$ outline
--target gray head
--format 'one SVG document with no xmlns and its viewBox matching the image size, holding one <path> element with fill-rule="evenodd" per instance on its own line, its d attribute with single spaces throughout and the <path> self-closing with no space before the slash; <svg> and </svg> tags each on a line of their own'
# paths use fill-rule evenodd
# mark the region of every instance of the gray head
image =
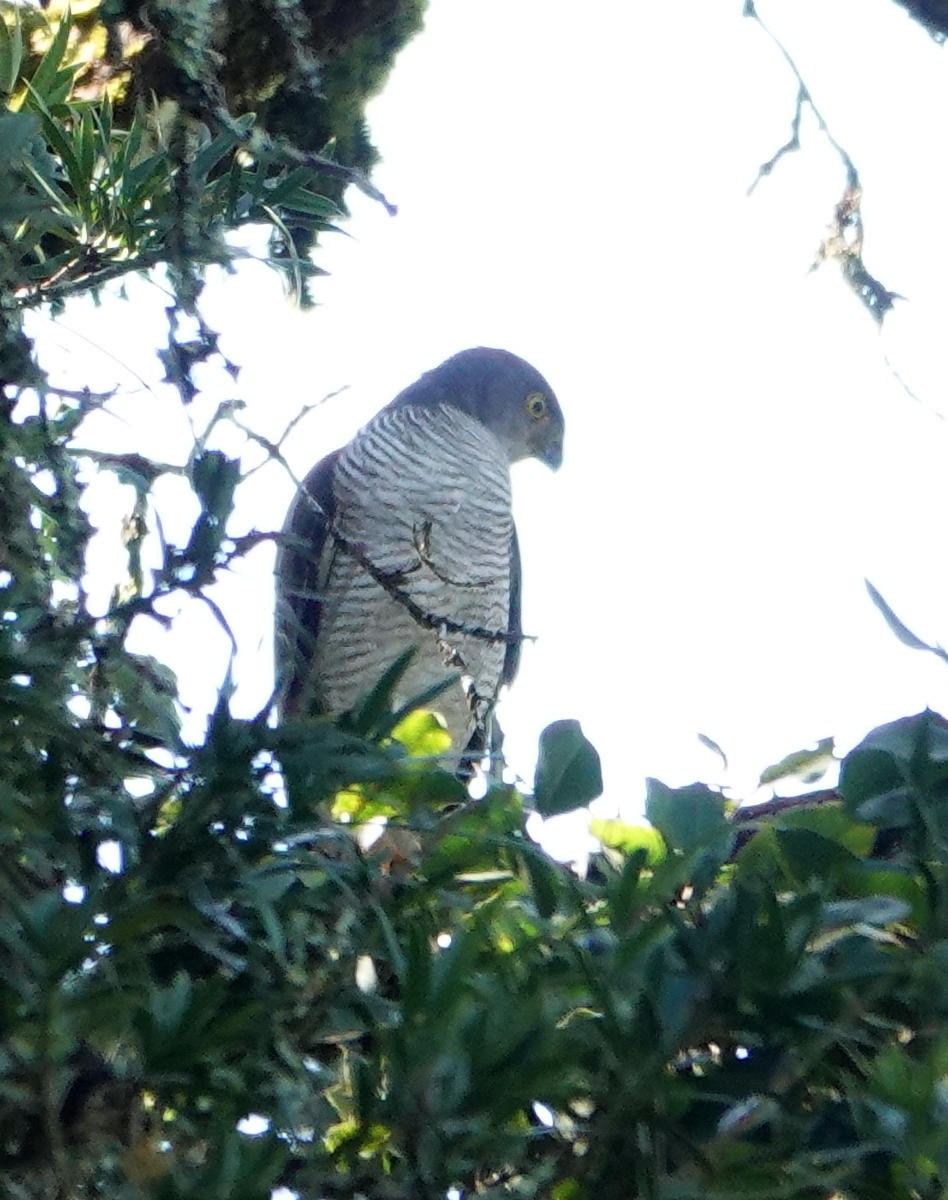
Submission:
<svg viewBox="0 0 948 1200">
<path fill-rule="evenodd" d="M 452 404 L 474 417 L 492 431 L 505 449 L 510 463 L 535 456 L 555 470 L 561 465 L 563 451 L 564 418 L 554 393 L 542 375 L 522 358 L 502 349 L 479 347 L 459 352 L 422 376 L 392 401 L 395 406 Z"/>
</svg>

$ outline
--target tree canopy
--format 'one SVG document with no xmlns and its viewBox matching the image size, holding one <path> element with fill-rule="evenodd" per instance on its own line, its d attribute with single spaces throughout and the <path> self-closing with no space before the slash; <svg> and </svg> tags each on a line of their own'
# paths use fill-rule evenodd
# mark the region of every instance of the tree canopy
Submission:
<svg viewBox="0 0 948 1200">
<path fill-rule="evenodd" d="M 280 1186 L 306 1197 L 762 1197 L 910 1200 L 942 1196 L 948 1186 L 948 1038 L 948 722 L 928 711 L 873 731 L 842 763 L 839 789 L 743 811 L 712 787 L 649 785 L 645 822 L 597 822 L 602 847 L 584 875 L 551 860 L 527 832 L 530 813 L 551 816 L 587 804 L 601 788 L 597 754 L 574 721 L 546 730 L 531 795 L 494 781 L 479 801 L 437 763 L 444 732 L 430 713 L 392 710 L 402 661 L 355 710 L 334 720 L 235 719 L 226 685 L 200 747 L 181 739 L 176 680 L 162 664 L 126 648 L 135 619 L 165 620 L 162 601 L 182 591 L 202 599 L 215 576 L 270 531 L 234 538 L 227 525 L 241 468 L 202 433 L 183 469 L 138 455 L 91 455 L 94 466 L 132 486 L 136 499 L 124 525 L 125 570 L 104 617 L 90 613 L 83 581 L 90 536 L 76 433 L 107 396 L 58 390 L 37 366 L 20 321 L 27 307 L 59 304 L 130 272 L 165 267 L 174 297 L 162 362 L 186 409 L 197 391 L 193 369 L 219 351 L 198 307 L 204 266 L 229 260 L 228 233 L 249 222 L 271 225 L 298 286 L 313 268 L 293 233 L 316 234 L 337 218 L 343 182 L 372 191 L 357 152 L 337 161 L 326 146 L 361 127 L 362 104 L 420 18 L 419 5 L 274 4 L 264 10 L 260 56 L 246 7 L 234 3 L 182 5 L 84 5 L 50 23 L 12 3 L 0 6 L 0 382 L 0 591 L 0 839 L 0 1191 L 11 1197 L 264 1197 Z M 198 516 L 180 543 L 156 526 L 150 501 L 156 481 L 173 469 L 189 483 Z M 120 22 L 123 45 L 156 56 L 147 84 L 158 103 L 132 98 L 104 50 Z M 303 94 L 324 107 L 325 126 L 307 143 L 287 115 Z M 914 635 L 878 600 L 894 631 L 911 645 Z"/>
</svg>

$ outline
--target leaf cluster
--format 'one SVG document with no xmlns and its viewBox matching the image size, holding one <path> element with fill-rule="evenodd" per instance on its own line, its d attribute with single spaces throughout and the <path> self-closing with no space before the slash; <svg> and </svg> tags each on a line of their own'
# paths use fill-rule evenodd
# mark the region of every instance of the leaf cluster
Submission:
<svg viewBox="0 0 948 1200">
<path fill-rule="evenodd" d="M 0 181 L 4 200 L 0 209 L 0 280 L 5 286 L 8 307 L 59 302 L 73 293 L 95 289 L 109 279 L 167 262 L 182 272 L 195 272 L 204 263 L 229 260 L 222 235 L 249 223 L 268 224 L 279 230 L 328 228 L 339 209 L 319 191 L 315 172 L 302 165 L 285 165 L 252 157 L 244 149 L 253 131 L 253 116 L 233 120 L 212 137 L 206 126 L 172 121 L 167 130 L 142 110 L 124 127 L 116 123 L 109 94 L 96 102 L 70 99 L 77 67 L 69 58 L 71 23 L 67 15 L 61 20 L 45 52 L 26 78 L 23 33 L 19 22 L 0 24 L 0 87 L 11 97 L 6 111 L 0 115 Z M 296 261 L 297 286 L 311 266 Z"/>
<path fill-rule="evenodd" d="M 532 798 L 496 783 L 476 803 L 438 761 L 444 734 L 431 714 L 392 709 L 403 661 L 353 711 L 336 720 L 236 720 L 225 688 L 200 746 L 182 741 L 176 680 L 162 664 L 127 649 L 135 620 L 164 621 L 167 602 L 186 595 L 215 608 L 206 588 L 266 532 L 235 538 L 230 524 L 240 465 L 208 442 L 219 411 L 184 465 L 172 467 L 141 454 L 82 456 L 133 489 L 124 538 L 128 566 L 104 618 L 92 614 L 82 585 L 92 531 L 83 511 L 76 433 L 98 398 L 54 393 L 33 366 L 17 322 L 23 304 L 64 300 L 122 271 L 167 262 L 178 299 L 163 365 L 186 406 L 193 392 L 192 368 L 215 351 L 211 330 L 178 336 L 177 320 L 195 308 L 202 264 L 227 255 L 219 234 L 245 220 L 327 216 L 313 163 L 270 153 L 248 118 L 221 116 L 215 128 L 188 114 L 161 140 L 153 123 L 117 124 L 109 99 L 76 100 L 67 21 L 55 28 L 37 62 L 14 21 L 0 34 L 0 233 L 5 338 L 0 349 L 0 843 L 0 1185 L 8 1197 L 258 1198 L 283 1185 L 302 1196 L 587 1198 L 933 1200 L 947 1191 L 948 724 L 930 712 L 876 730 L 845 759 L 833 802 L 739 819 L 720 793 L 650 783 L 645 823 L 598 822 L 602 847 L 583 876 L 549 858 L 528 833 L 531 808 L 549 817 L 586 805 L 602 788 L 597 754 L 573 720 L 544 732 Z M 172 471 L 191 488 L 196 519 L 179 541 L 166 539 L 153 515 L 153 486 Z M 201 83 L 199 48 L 211 6 L 202 4 L 178 30 L 183 77 Z"/>
<path fill-rule="evenodd" d="M 308 299 L 306 278 L 315 272 L 308 259 L 327 215 L 344 211 L 343 195 L 350 181 L 367 188 L 365 177 L 378 160 L 364 118 L 366 104 L 384 83 L 398 50 L 420 29 L 426 0 L 367 0 L 357 5 L 324 0 L 289 0 L 263 5 L 242 0 L 210 0 L 184 5 L 168 0 L 80 0 L 75 20 L 57 4 L 58 30 L 68 24 L 68 61 L 78 97 L 90 103 L 112 100 L 111 122 L 127 134 L 147 109 L 155 113 L 146 126 L 161 144 L 168 123 L 196 123 L 214 137 L 228 130 L 246 150 L 251 139 L 253 158 L 279 167 L 310 166 L 320 159 L 319 207 L 286 207 L 282 222 L 268 212 L 273 231 L 273 254 L 287 270 L 287 281 L 299 298 Z M 48 49 L 50 37 L 40 17 L 4 0 L 0 15 L 20 40 L 24 75 L 30 80 Z M 172 157 L 189 157 L 194 148 L 177 147 Z M 168 149 L 175 149 L 173 136 L 167 136 Z M 271 169 L 261 173 L 272 184 Z M 243 219 L 261 220 L 261 213 Z"/>
<path fill-rule="evenodd" d="M 222 700 L 201 748 L 184 747 L 172 734 L 173 689 L 126 663 L 111 673 L 112 715 L 48 724 L 58 699 L 36 684 L 5 723 L 34 754 L 33 768 L 2 788 L 0 1146 L 11 1195 L 262 1196 L 279 1184 L 305 1195 L 528 1196 L 912 1197 L 941 1195 L 947 1178 L 944 1095 L 948 953 L 948 723 L 928 712 L 873 732 L 844 762 L 837 804 L 760 819 L 741 840 L 724 797 L 702 786 L 648 788 L 649 847 L 614 836 L 583 878 L 552 860 L 527 836 L 523 797 L 499 785 L 476 803 L 434 762 L 409 753 L 430 747 L 431 721 L 384 716 L 397 674 L 347 722 L 234 720 Z M 594 753 L 570 721 L 548 730 L 536 786 L 546 812 L 585 802 L 597 787 Z M 164 714 L 160 755 L 142 753 L 147 713 Z M 383 813 L 388 821 L 376 842 L 361 845 L 348 830 Z M 349 829 L 329 818 L 342 792 Z"/>
<path fill-rule="evenodd" d="M 0 1156 L 9 1195 L 264 1196 L 279 1183 L 303 1195 L 484 1196 L 936 1196 L 944 1188 L 946 934 L 948 726 L 930 713 L 878 730 L 844 760 L 837 802 L 737 823 L 722 795 L 698 785 L 678 790 L 650 784 L 646 825 L 601 824 L 604 847 L 584 878 L 548 858 L 527 833 L 528 800 L 500 785 L 475 803 L 435 757 L 445 749 L 434 719 L 391 709 L 402 663 L 342 720 L 238 721 L 228 713 L 226 690 L 200 747 L 181 742 L 175 681 L 158 663 L 127 652 L 129 626 L 180 590 L 197 597 L 242 548 L 227 534 L 237 464 L 200 445 L 182 472 L 197 501 L 193 527 L 150 574 L 140 568 L 152 486 L 164 469 L 140 456 L 100 459 L 139 496 L 128 536 L 129 573 L 106 619 L 91 618 L 78 582 L 89 536 L 70 442 L 85 405 L 44 398 L 34 415 L 5 419 L 0 719 L 0 1022 Z M 601 788 L 598 759 L 576 722 L 558 721 L 543 734 L 533 802 L 543 816 L 585 805 Z"/>
</svg>

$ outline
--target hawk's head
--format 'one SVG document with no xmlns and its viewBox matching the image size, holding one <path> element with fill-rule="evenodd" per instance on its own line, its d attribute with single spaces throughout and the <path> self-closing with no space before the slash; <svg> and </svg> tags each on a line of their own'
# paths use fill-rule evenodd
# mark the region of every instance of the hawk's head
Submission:
<svg viewBox="0 0 948 1200">
<path fill-rule="evenodd" d="M 450 403 L 474 417 L 494 433 L 504 448 L 511 463 L 534 456 L 554 469 L 560 467 L 563 452 L 564 418 L 553 390 L 541 374 L 525 360 L 503 349 L 478 347 L 459 352 L 423 376 L 398 396 L 394 404 L 432 405 Z"/>
</svg>

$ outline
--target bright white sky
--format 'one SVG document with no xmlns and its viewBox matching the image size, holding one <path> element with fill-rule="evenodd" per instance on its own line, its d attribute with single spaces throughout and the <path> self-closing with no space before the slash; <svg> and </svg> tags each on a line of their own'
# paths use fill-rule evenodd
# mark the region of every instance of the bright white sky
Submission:
<svg viewBox="0 0 948 1200">
<path fill-rule="evenodd" d="M 738 794 L 749 796 L 762 766 L 831 733 L 845 750 L 876 724 L 928 706 L 948 707 L 948 673 L 934 658 L 903 648 L 871 605 L 861 581 L 868 575 L 909 626 L 926 639 L 948 641 L 945 346 L 948 180 L 937 115 L 948 109 L 944 53 L 890 0 L 758 0 L 758 8 L 795 57 L 835 135 L 857 162 L 865 183 L 866 265 L 889 287 L 905 295 L 881 335 L 831 265 L 808 271 L 843 186 L 842 167 L 809 118 L 802 153 L 789 157 L 747 198 L 757 168 L 787 137 L 797 86 L 777 50 L 735 0 L 684 0 L 674 5 L 548 0 L 432 0 L 425 32 L 402 53 L 386 90 L 369 111 L 374 139 L 385 155 L 375 181 L 401 210 L 396 218 L 352 192 L 348 237 L 328 237 L 318 259 L 333 275 L 315 285 L 319 308 L 301 315 L 285 304 L 277 277 L 253 262 L 208 287 L 205 310 L 226 354 L 244 367 L 237 386 L 251 424 L 274 437 L 302 405 L 348 384 L 298 428 L 290 456 L 301 474 L 421 372 L 465 345 L 502 345 L 534 361 L 556 388 L 567 417 L 566 464 L 556 476 L 533 462 L 513 471 L 525 567 L 525 628 L 539 637 L 502 712 L 512 764 L 529 780 L 540 728 L 555 717 L 577 716 L 604 758 L 607 810 L 639 811 L 644 776 L 723 783 L 720 761 L 696 739 L 702 731 L 725 748 Z M 52 330 L 46 317 L 35 321 L 53 378 L 124 386 L 131 393 L 89 432 L 96 443 L 182 460 L 192 443 L 175 398 L 159 388 L 148 337 L 163 337 L 162 294 L 143 282 L 128 305 L 72 306 Z M 271 691 L 272 553 L 260 550 L 219 593 L 239 635 L 237 711 L 253 714 Z M 198 729 L 226 663 L 226 644 L 202 608 L 191 608 L 153 649 L 176 665 Z M 264 530 L 279 527 L 294 486 L 275 467 L 256 473 L 242 495 L 241 521 Z M 212 400 L 236 393 L 219 371 L 206 379 Z M 184 513 L 169 485 L 162 509 L 171 527 Z M 922 399 L 911 400 L 885 365 L 886 354 Z"/>
</svg>

